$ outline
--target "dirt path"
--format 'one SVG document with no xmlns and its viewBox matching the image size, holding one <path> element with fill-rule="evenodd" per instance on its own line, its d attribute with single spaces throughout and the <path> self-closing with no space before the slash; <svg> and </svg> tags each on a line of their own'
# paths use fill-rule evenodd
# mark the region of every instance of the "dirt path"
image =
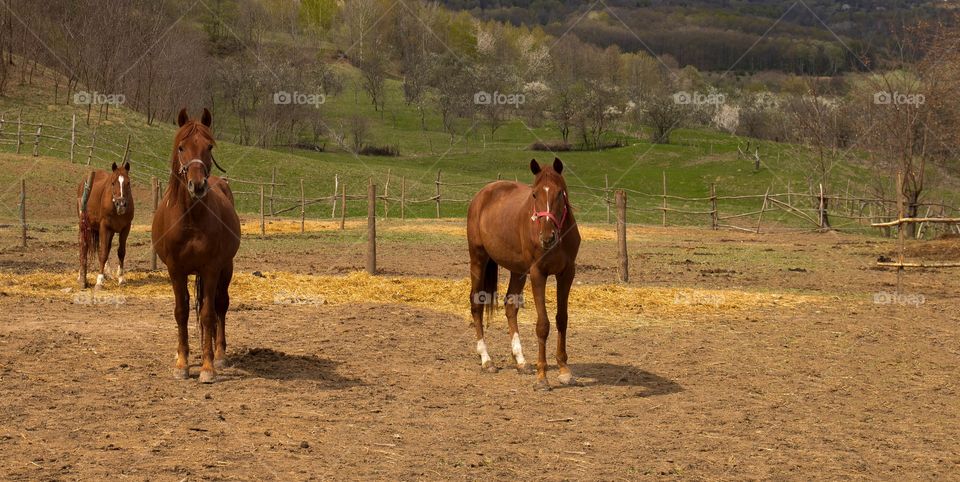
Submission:
<svg viewBox="0 0 960 482">
<path fill-rule="evenodd" d="M 124 305 L 95 307 L 5 296 L 0 303 L 0 479 L 100 479 L 126 477 L 145 480 L 362 478 L 417 479 L 544 478 L 550 479 L 743 478 L 937 478 L 955 474 L 960 465 L 957 379 L 960 329 L 946 314 L 952 304 L 933 301 L 920 307 L 876 306 L 827 303 L 787 312 L 770 309 L 721 320 L 639 324 L 598 329 L 572 321 L 571 362 L 585 386 L 533 392 L 533 378 L 506 370 L 494 375 L 481 373 L 471 350 L 473 332 L 458 317 L 400 305 L 242 306 L 228 320 L 230 367 L 213 387 L 173 380 L 174 327 L 166 302 L 133 300 Z M 491 356 L 504 368 L 508 362 L 508 341 L 501 322 L 490 333 Z M 521 326 L 528 354 L 533 355 L 532 325 Z"/>
</svg>

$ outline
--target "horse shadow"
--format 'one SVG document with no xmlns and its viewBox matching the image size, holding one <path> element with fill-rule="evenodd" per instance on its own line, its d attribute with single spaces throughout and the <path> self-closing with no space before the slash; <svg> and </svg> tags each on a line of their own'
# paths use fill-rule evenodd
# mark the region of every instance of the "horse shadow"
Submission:
<svg viewBox="0 0 960 482">
<path fill-rule="evenodd" d="M 674 381 L 651 372 L 646 371 L 633 366 L 607 363 L 581 363 L 570 365 L 575 375 L 591 380 L 580 380 L 585 385 L 633 386 L 644 388 L 637 396 L 646 397 L 666 395 L 683 391 L 683 387 Z"/>
<path fill-rule="evenodd" d="M 256 377 L 275 380 L 304 380 L 322 382 L 330 388 L 343 388 L 362 384 L 360 380 L 344 377 L 338 374 L 336 369 L 341 363 L 311 355 L 297 355 L 289 354 L 269 348 L 248 348 L 229 357 L 229 368 L 240 370 Z"/>
</svg>

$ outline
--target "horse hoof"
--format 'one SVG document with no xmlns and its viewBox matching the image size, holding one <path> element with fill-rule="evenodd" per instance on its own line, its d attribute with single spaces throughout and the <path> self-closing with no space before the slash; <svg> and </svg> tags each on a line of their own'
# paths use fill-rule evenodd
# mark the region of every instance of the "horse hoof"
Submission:
<svg viewBox="0 0 960 482">
<path fill-rule="evenodd" d="M 175 368 L 174 373 L 174 378 L 178 380 L 184 380 L 189 378 L 189 369 L 187 368 Z"/>
<path fill-rule="evenodd" d="M 489 361 L 485 363 L 484 363 L 481 368 L 482 370 L 488 373 L 497 373 L 498 369 L 494 363 L 490 361 Z"/>
<path fill-rule="evenodd" d="M 518 373 L 522 375 L 530 375 L 534 373 L 534 371 L 533 367 L 529 364 L 524 363 L 524 364 L 519 365 L 518 364 L 516 368 Z"/>
<path fill-rule="evenodd" d="M 539 379 L 534 385 L 534 390 L 537 391 L 549 391 L 552 389 L 551 388 L 546 379 Z"/>
<path fill-rule="evenodd" d="M 558 382 L 563 385 L 570 386 L 577 386 L 580 384 L 575 377 L 570 373 L 566 373 L 558 375 Z"/>
<path fill-rule="evenodd" d="M 201 371 L 199 377 L 199 382 L 206 384 L 214 383 L 216 376 L 214 371 Z"/>
<path fill-rule="evenodd" d="M 216 370 L 220 370 L 225 368 L 227 367 L 227 363 L 225 358 L 220 358 L 222 359 L 215 359 L 214 363 L 214 367 Z"/>
</svg>

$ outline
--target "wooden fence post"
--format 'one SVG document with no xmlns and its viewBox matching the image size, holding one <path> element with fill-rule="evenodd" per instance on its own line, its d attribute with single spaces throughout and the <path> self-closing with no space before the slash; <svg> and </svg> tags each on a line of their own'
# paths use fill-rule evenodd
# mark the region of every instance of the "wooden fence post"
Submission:
<svg viewBox="0 0 960 482">
<path fill-rule="evenodd" d="M 130 135 L 129 133 L 126 139 L 124 148 L 120 164 L 121 166 L 127 160 L 130 150 Z"/>
<path fill-rule="evenodd" d="M 386 179 L 384 186 L 384 196 L 383 200 L 384 212 L 384 219 L 387 219 L 389 211 L 388 202 L 389 195 L 388 194 L 389 185 L 391 174 L 391 170 L 392 169 L 388 168 Z"/>
<path fill-rule="evenodd" d="M 300 204 L 301 210 L 300 208 L 301 220 L 301 233 L 305 233 L 305 204 L 304 185 L 302 177 L 300 180 Z"/>
<path fill-rule="evenodd" d="M 436 217 L 438 220 L 441 216 L 441 170 L 438 169 L 437 177 L 436 182 Z"/>
<path fill-rule="evenodd" d="M 715 230 L 718 229 L 719 220 L 718 209 L 718 202 L 715 183 L 711 183 L 710 186 L 711 217 L 711 229 Z"/>
<path fill-rule="evenodd" d="M 769 192 L 771 191 L 769 186 L 766 191 L 763 199 L 763 203 L 758 217 L 756 232 L 758 234 L 760 233 L 761 225 L 764 212 L 767 208 Z"/>
<path fill-rule="evenodd" d="M 276 168 L 275 165 L 272 169 L 272 173 L 270 189 L 269 199 L 270 217 L 275 216 L 274 201 L 274 192 L 276 184 Z"/>
<path fill-rule="evenodd" d="M 33 156 L 36 157 L 39 155 L 39 148 L 41 136 L 42 127 L 42 123 L 40 123 L 37 128 L 33 152 Z"/>
<path fill-rule="evenodd" d="M 21 184 L 19 204 L 19 215 L 21 227 L 21 247 L 26 248 L 27 246 L 27 232 L 26 209 L 26 194 L 25 179 L 21 179 Z"/>
<path fill-rule="evenodd" d="M 368 235 L 368 244 L 366 264 L 366 270 L 371 275 L 376 275 L 376 185 L 371 181 L 368 187 L 368 208 L 367 213 Z"/>
<path fill-rule="evenodd" d="M 819 184 L 818 209 L 818 225 L 820 229 L 825 229 L 825 214 L 826 216 L 825 207 L 825 201 L 823 187 L 822 183 Z"/>
<path fill-rule="evenodd" d="M 605 183 L 604 192 L 604 198 L 606 206 L 606 220 L 607 224 L 611 224 L 611 201 L 610 196 L 608 175 L 605 173 L 604 179 Z"/>
<path fill-rule="evenodd" d="M 616 198 L 617 215 L 616 226 L 618 245 L 618 259 L 617 272 L 618 282 L 627 283 L 629 279 L 626 234 L 626 194 L 624 190 L 618 189 L 615 194 Z"/>
<path fill-rule="evenodd" d="M 667 208 L 667 183 L 665 171 L 662 171 L 662 183 L 663 187 L 662 208 L 662 226 L 664 227 L 666 226 Z"/>
<path fill-rule="evenodd" d="M 341 184 L 341 212 L 340 229 L 343 230 L 345 229 L 346 205 L 345 182 Z"/>
<path fill-rule="evenodd" d="M 334 192 L 332 198 L 332 202 L 331 219 L 334 219 L 336 215 L 337 200 L 337 196 L 340 190 L 340 185 L 339 174 L 335 174 L 335 181 Z"/>
<path fill-rule="evenodd" d="M 405 177 L 401 177 L 401 185 L 400 208 L 400 212 L 401 220 L 405 220 Z"/>
<path fill-rule="evenodd" d="M 89 146 L 87 161 L 86 165 L 90 165 L 93 154 L 95 147 L 95 145 L 99 124 L 95 128 L 92 135 L 91 142 Z"/>
<path fill-rule="evenodd" d="M 76 136 L 76 114 L 73 114 L 72 118 L 71 129 L 70 157 L 71 164 L 72 162 L 73 164 L 75 156 Z"/>
<path fill-rule="evenodd" d="M 20 108 L 18 112 L 17 127 L 16 152 L 19 155 L 21 151 L 22 139 L 22 108 Z"/>
<path fill-rule="evenodd" d="M 904 257 L 905 229 L 901 219 L 905 218 L 905 211 L 903 195 L 903 171 L 897 173 L 897 189 L 896 193 L 897 203 L 898 220 L 901 220 L 898 224 L 898 240 L 897 244 L 898 258 L 896 292 L 898 296 L 901 294 Z"/>
<path fill-rule="evenodd" d="M 265 189 L 263 184 L 260 184 L 260 201 L 259 205 L 260 225 L 260 233 L 262 236 L 265 235 L 265 214 L 264 193 Z"/>
</svg>

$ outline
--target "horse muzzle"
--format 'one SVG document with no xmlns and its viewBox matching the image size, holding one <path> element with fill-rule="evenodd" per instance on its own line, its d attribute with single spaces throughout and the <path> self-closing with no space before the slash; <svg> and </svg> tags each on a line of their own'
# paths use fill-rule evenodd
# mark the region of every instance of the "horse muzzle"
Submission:
<svg viewBox="0 0 960 482">
<path fill-rule="evenodd" d="M 541 247 L 546 250 L 549 250 L 555 247 L 559 244 L 560 238 L 559 234 L 556 230 L 552 232 L 551 236 L 544 238 L 546 237 L 541 236 L 540 239 Z"/>
<path fill-rule="evenodd" d="M 196 182 L 193 180 L 189 180 L 187 183 L 187 190 L 192 199 L 197 200 L 203 198 L 209 190 L 207 179 L 204 179 L 200 182 Z"/>
<path fill-rule="evenodd" d="M 122 215 L 126 212 L 127 206 L 127 201 L 124 199 L 119 199 L 114 201 L 114 208 L 118 215 Z"/>
</svg>

